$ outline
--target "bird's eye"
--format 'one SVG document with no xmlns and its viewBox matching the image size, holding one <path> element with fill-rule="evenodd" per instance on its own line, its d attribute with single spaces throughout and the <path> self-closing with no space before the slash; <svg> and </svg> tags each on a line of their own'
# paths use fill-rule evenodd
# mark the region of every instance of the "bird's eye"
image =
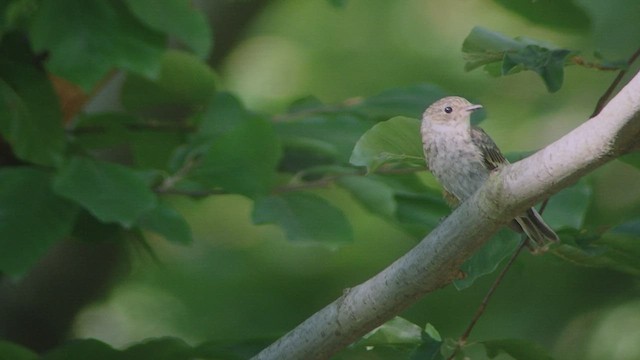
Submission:
<svg viewBox="0 0 640 360">
<path fill-rule="evenodd" d="M 448 106 L 444 108 L 445 113 L 451 113 L 453 111 L 452 107 Z"/>
</svg>

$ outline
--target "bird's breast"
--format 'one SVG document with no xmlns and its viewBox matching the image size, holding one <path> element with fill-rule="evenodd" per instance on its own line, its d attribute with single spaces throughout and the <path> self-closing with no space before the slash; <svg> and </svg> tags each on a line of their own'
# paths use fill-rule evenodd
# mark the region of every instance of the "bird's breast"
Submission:
<svg viewBox="0 0 640 360">
<path fill-rule="evenodd" d="M 484 166 L 481 152 L 472 142 L 469 131 L 463 131 L 432 129 L 423 126 L 421 130 L 425 155 L 429 169 L 436 178 L 446 190 L 462 201 L 472 195 L 483 183 L 487 179 L 489 172 Z"/>
</svg>

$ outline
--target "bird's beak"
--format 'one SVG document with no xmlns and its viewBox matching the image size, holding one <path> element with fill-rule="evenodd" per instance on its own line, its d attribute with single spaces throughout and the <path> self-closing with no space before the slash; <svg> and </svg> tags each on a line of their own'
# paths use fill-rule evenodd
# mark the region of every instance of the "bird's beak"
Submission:
<svg viewBox="0 0 640 360">
<path fill-rule="evenodd" d="M 473 112 L 474 111 L 482 108 L 482 105 L 476 104 L 465 107 L 467 108 L 464 109 L 469 112 Z"/>
</svg>

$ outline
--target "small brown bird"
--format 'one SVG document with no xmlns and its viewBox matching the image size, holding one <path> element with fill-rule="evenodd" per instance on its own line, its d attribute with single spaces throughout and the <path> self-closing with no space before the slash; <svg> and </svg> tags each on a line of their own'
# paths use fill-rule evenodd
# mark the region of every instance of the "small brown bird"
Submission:
<svg viewBox="0 0 640 360">
<path fill-rule="evenodd" d="M 444 188 L 446 198 L 453 207 L 470 197 L 487 179 L 492 171 L 508 164 L 508 162 L 492 139 L 481 129 L 470 124 L 470 116 L 472 112 L 483 107 L 472 103 L 461 97 L 452 96 L 440 99 L 427 108 L 422 117 L 421 131 L 423 146 L 428 168 Z M 523 214 L 515 218 L 510 226 L 517 231 L 525 233 L 530 240 L 528 244 L 530 249 L 543 247 L 549 243 L 558 241 L 558 236 L 543 220 L 539 214 L 534 208 L 530 208 Z"/>
</svg>

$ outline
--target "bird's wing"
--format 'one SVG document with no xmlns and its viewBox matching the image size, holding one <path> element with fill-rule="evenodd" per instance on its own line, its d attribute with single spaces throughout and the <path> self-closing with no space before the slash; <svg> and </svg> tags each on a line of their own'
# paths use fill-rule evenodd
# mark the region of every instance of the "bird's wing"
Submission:
<svg viewBox="0 0 640 360">
<path fill-rule="evenodd" d="M 503 155 L 493 140 L 480 128 L 473 126 L 471 129 L 471 138 L 473 143 L 481 150 L 484 162 L 489 170 L 493 170 L 503 165 L 508 164 L 508 160 Z"/>
</svg>

